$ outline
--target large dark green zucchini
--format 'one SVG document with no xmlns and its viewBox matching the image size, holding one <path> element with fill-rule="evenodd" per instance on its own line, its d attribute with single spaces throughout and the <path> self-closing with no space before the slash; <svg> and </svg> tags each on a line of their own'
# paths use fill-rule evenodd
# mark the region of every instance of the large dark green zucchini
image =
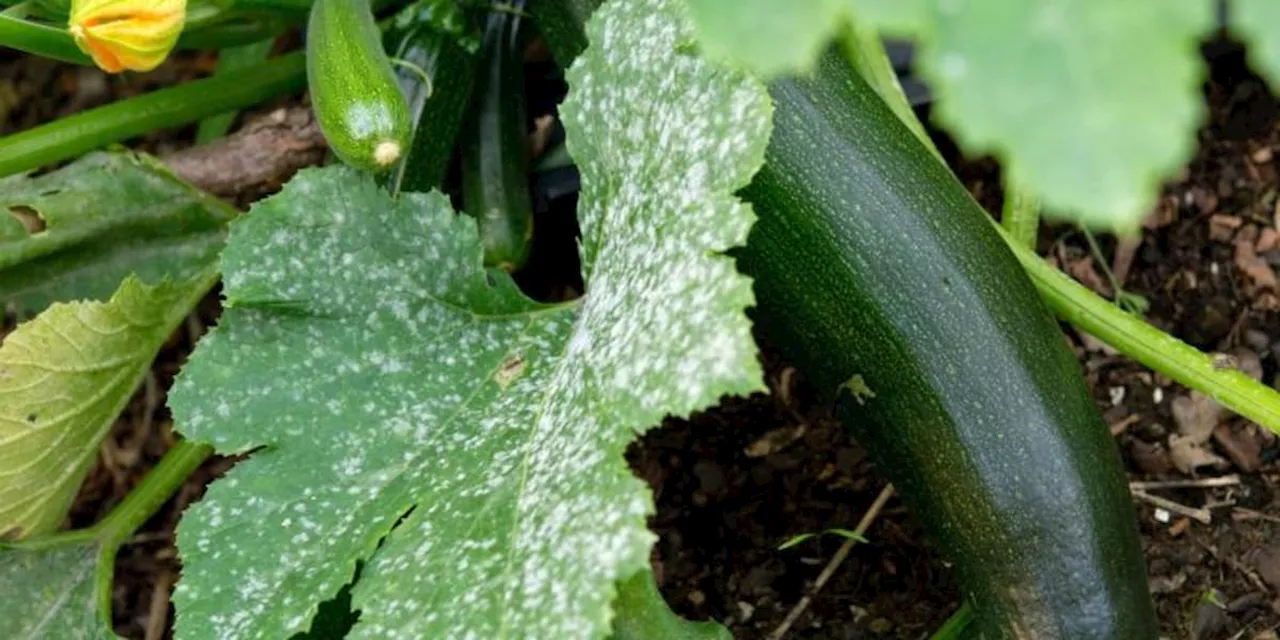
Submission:
<svg viewBox="0 0 1280 640">
<path fill-rule="evenodd" d="M 491 11 L 486 22 L 481 49 L 480 69 L 475 85 L 471 115 L 464 131 L 461 158 L 462 190 L 464 211 L 476 218 L 484 251 L 484 264 L 513 272 L 523 267 L 531 252 L 534 218 L 528 179 L 528 159 L 523 60 L 520 30 L 524 0 L 516 0 L 507 8 Z"/>
<path fill-rule="evenodd" d="M 965 598 L 975 609 L 975 629 L 986 638 L 1151 640 L 1158 633 L 1132 508 L 1116 448 L 1086 389 L 1076 361 L 1023 271 L 963 187 L 935 160 L 838 54 L 826 56 L 813 78 L 774 81 L 775 127 L 763 169 L 744 193 L 759 216 L 739 265 L 755 278 L 758 303 L 755 317 L 772 341 L 824 391 L 838 395 L 840 413 L 955 568 Z M 566 65 L 586 46 L 581 24 L 598 0 L 533 0 L 531 8 L 552 51 Z"/>
<path fill-rule="evenodd" d="M 471 97 L 478 57 L 464 44 L 471 37 L 467 13 L 460 9 L 448 18 L 440 17 L 438 5 L 414 3 L 399 13 L 383 39 L 393 57 L 409 64 L 396 67 L 395 75 L 404 94 L 413 127 L 408 150 L 385 179 L 392 192 L 425 192 L 443 185 Z"/>
<path fill-rule="evenodd" d="M 775 81 L 769 88 L 777 109 L 765 166 L 744 193 L 760 217 L 739 260 L 742 270 L 756 279 L 757 317 L 768 335 L 822 390 L 839 393 L 840 414 L 955 568 L 966 599 L 974 606 L 976 627 L 988 638 L 1148 640 L 1158 636 L 1133 510 L 1116 447 L 1089 394 L 1073 355 L 1022 269 L 963 187 L 937 162 L 840 55 L 830 53 L 812 78 Z"/>
</svg>

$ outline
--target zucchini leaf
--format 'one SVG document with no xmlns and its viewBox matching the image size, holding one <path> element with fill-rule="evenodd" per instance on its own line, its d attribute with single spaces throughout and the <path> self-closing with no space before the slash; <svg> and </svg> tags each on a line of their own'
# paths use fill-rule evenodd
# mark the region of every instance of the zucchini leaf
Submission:
<svg viewBox="0 0 1280 640">
<path fill-rule="evenodd" d="M 90 541 L 39 549 L 0 549 L 0 637 L 17 639 L 104 640 L 119 638 L 112 631 L 110 608 L 114 551 L 108 551 L 98 541 Z"/>
<path fill-rule="evenodd" d="M 10 307 L 22 315 L 34 314 L 54 302 L 86 299 L 107 300 L 131 272 L 150 285 L 166 279 L 175 282 L 189 279 L 213 264 L 224 242 L 226 223 L 238 214 L 233 207 L 179 180 L 158 162 L 150 157 L 121 153 L 93 153 L 53 173 L 33 178 L 19 175 L 0 180 L 0 309 Z"/>
<path fill-rule="evenodd" d="M 618 599 L 615 605 L 616 613 L 613 623 L 613 633 L 609 640 L 651 640 L 660 638 L 666 640 L 732 640 L 732 636 L 726 628 L 713 621 L 693 622 L 682 619 L 671 610 L 659 591 L 652 572 L 646 569 L 623 581 L 618 584 Z"/>
<path fill-rule="evenodd" d="M 184 283 L 147 286 L 131 276 L 108 302 L 57 303 L 8 335 L 0 346 L 0 539 L 14 540 L 55 531 L 64 518 L 85 476 L 95 460 L 99 444 L 140 383 L 165 340 L 213 284 L 215 275 L 210 267 Z"/>
<path fill-rule="evenodd" d="M 984 2 L 945 2 L 938 0 L 812 0 L 783 3 L 765 1 L 688 0 L 699 22 L 702 45 L 711 52 L 723 52 L 750 70 L 768 75 L 812 65 L 820 51 L 815 45 L 850 13 L 868 28 L 917 39 L 920 44 L 919 65 L 937 95 L 936 118 L 949 129 L 969 155 L 995 154 L 1019 177 L 1020 183 L 1043 200 L 1047 215 L 1069 218 L 1095 228 L 1133 231 L 1155 200 L 1161 184 L 1189 159 L 1204 112 L 1200 88 L 1204 73 L 1198 43 L 1214 27 L 1214 3 L 1201 0 L 1120 1 L 1106 0 L 995 0 Z M 1252 12 L 1275 12 L 1268 0 L 1256 0 Z"/>
<path fill-rule="evenodd" d="M 482 251 L 473 219 L 455 214 L 440 193 L 389 196 L 368 177 L 341 166 L 302 171 L 285 189 L 234 224 L 223 260 L 227 309 L 219 325 L 198 347 L 169 397 L 180 431 L 225 452 L 257 451 L 214 485 L 177 528 L 184 573 L 175 593 L 176 638 L 280 638 L 307 629 L 320 602 L 335 595 L 361 565 L 351 607 L 361 612 L 351 638 L 604 638 L 610 632 L 617 582 L 647 570 L 653 537 L 644 524 L 653 500 L 622 458 L 627 444 L 668 415 L 686 415 L 730 395 L 764 390 L 745 308 L 754 302 L 751 286 L 722 252 L 743 243 L 755 216 L 733 195 L 761 167 L 772 113 L 763 84 L 704 62 L 684 46 L 693 36 L 676 0 L 625 0 L 603 7 L 588 26 L 592 38 L 608 46 L 589 49 L 568 74 L 572 92 L 563 112 L 572 156 L 580 161 L 584 186 L 579 213 L 586 296 L 574 302 L 546 306 L 523 297 L 506 274 L 482 270 Z"/>
<path fill-rule="evenodd" d="M 783 5 L 776 0 L 686 0 L 696 28 L 698 40 L 707 56 L 713 59 L 734 62 L 765 76 L 809 71 L 813 68 L 819 55 L 853 9 L 851 0 L 790 0 Z M 749 33 L 749 42 L 743 39 Z"/>
<path fill-rule="evenodd" d="M 1268 80 L 1273 90 L 1280 88 L 1280 35 L 1275 28 L 1280 22 L 1280 4 L 1272 0 L 1233 0 L 1228 9 L 1229 24 L 1232 30 L 1248 42 L 1248 53 L 1250 61 Z"/>
</svg>

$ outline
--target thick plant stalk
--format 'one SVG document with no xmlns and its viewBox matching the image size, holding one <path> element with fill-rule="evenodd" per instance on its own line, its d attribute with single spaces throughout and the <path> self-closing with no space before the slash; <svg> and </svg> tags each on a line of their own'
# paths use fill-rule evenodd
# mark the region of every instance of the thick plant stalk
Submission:
<svg viewBox="0 0 1280 640">
<path fill-rule="evenodd" d="M 1005 198 L 1001 219 L 1001 223 L 1013 243 L 1030 250 L 1035 251 L 1040 218 L 1040 205 L 1038 199 L 1019 185 L 1015 180 L 1007 177 L 1005 181 Z"/>
<path fill-rule="evenodd" d="M 214 74 L 226 74 L 261 63 L 268 58 L 275 41 L 271 37 L 256 42 L 240 46 L 224 48 L 220 51 Z M 197 132 L 196 145 L 205 144 L 223 136 L 229 131 L 238 113 L 237 110 L 212 116 L 201 121 Z"/>
<path fill-rule="evenodd" d="M 1222 367 L 1217 360 L 1101 298 L 1028 250 L 1016 246 L 1014 253 L 1032 279 L 1045 302 L 1059 317 L 1131 357 L 1147 367 L 1207 395 L 1237 413 L 1274 431 L 1280 431 L 1280 394 L 1236 369 Z"/>
<path fill-rule="evenodd" d="M 846 57 L 901 120 L 936 158 L 942 161 L 941 154 L 906 99 L 896 73 L 877 34 L 859 23 L 851 22 L 842 31 L 839 43 Z"/>
<path fill-rule="evenodd" d="M 299 91 L 306 85 L 305 62 L 302 52 L 279 57 L 247 69 L 173 87 L 86 111 L 0 139 L 0 176 L 10 175 L 69 159 L 103 146 L 122 141 L 159 129 L 184 124 L 229 111 L 243 108 L 274 97 Z"/>
<path fill-rule="evenodd" d="M 85 65 L 93 64 L 91 59 L 78 48 L 70 34 L 64 30 L 27 21 L 11 15 L 0 14 L 0 46 L 59 61 Z"/>
</svg>

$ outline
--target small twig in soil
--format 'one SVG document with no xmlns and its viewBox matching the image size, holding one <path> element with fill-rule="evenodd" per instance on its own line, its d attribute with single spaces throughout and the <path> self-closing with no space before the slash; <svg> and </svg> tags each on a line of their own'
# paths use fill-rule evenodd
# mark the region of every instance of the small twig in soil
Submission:
<svg viewBox="0 0 1280 640">
<path fill-rule="evenodd" d="M 1239 485 L 1241 481 L 1239 475 L 1234 474 L 1219 477 L 1196 479 L 1157 481 L 1134 481 L 1129 483 L 1130 491 L 1145 491 L 1159 489 L 1197 488 L 1212 488 Z"/>
<path fill-rule="evenodd" d="M 1247 508 L 1237 506 L 1233 508 L 1232 518 L 1237 521 L 1256 520 L 1261 520 L 1276 523 L 1280 523 L 1280 517 L 1271 515 Z"/>
<path fill-rule="evenodd" d="M 885 486 L 854 529 L 855 537 L 848 538 L 833 556 L 816 580 L 809 594 L 803 596 L 774 631 L 769 635 L 769 640 L 780 640 L 810 605 L 813 599 L 830 579 L 852 550 L 854 546 L 872 524 L 894 492 L 893 484 Z"/>
<path fill-rule="evenodd" d="M 1140 421 L 1141 417 L 1139 414 L 1132 414 L 1127 417 L 1114 423 L 1109 426 L 1110 432 L 1113 437 L 1118 436 L 1126 431 L 1128 427 Z"/>
<path fill-rule="evenodd" d="M 1131 495 L 1135 498 L 1146 501 L 1154 505 L 1190 518 L 1207 525 L 1212 523 L 1212 517 L 1210 512 L 1205 509 L 1188 507 L 1176 502 L 1138 490 L 1132 490 Z"/>
<path fill-rule="evenodd" d="M 1262 579 L 1255 573 L 1234 558 L 1230 557 L 1223 557 L 1216 546 L 1210 544 L 1196 537 L 1191 538 L 1209 553 L 1219 562 L 1235 570 L 1245 577 L 1260 591 L 1264 593 L 1271 593 L 1272 591 Z"/>
<path fill-rule="evenodd" d="M 150 603 L 144 639 L 149 640 L 162 640 L 168 625 L 168 620 L 170 596 L 170 591 L 173 585 L 174 577 L 173 572 L 166 571 L 159 576 L 154 586 Z"/>
</svg>

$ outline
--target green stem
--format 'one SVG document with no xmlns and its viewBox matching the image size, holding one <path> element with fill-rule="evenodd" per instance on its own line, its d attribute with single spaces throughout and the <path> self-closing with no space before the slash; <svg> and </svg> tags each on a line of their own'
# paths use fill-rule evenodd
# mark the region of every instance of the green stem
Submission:
<svg viewBox="0 0 1280 640">
<path fill-rule="evenodd" d="M 186 480 L 214 451 L 210 445 L 182 440 L 175 443 L 163 458 L 108 516 L 93 527 L 104 546 L 115 547 L 125 543 L 137 529 L 156 513 L 182 485 Z"/>
<path fill-rule="evenodd" d="M 267 38 L 256 42 L 236 47 L 228 47 L 220 50 L 213 75 L 224 75 L 259 64 L 268 59 L 275 42 L 275 38 Z M 239 111 L 234 110 L 213 116 L 202 121 L 197 130 L 196 145 L 205 144 L 223 136 L 229 131 Z"/>
<path fill-rule="evenodd" d="M 1236 369 L 1224 369 L 1210 356 L 1122 310 L 1073 280 L 1029 250 L 1016 245 L 1001 228 L 1001 235 L 1005 238 L 1051 310 L 1068 322 L 1129 356 L 1147 367 L 1209 396 L 1239 414 L 1274 431 L 1280 432 L 1280 394 Z"/>
<path fill-rule="evenodd" d="M 221 113 L 246 107 L 271 98 L 301 90 L 306 85 L 305 60 L 303 52 L 295 52 L 246 69 L 169 88 L 83 112 L 0 139 L 0 176 L 9 175 L 68 159 L 108 144 L 122 141 L 159 129 L 188 123 Z"/>
<path fill-rule="evenodd" d="M 1113 302 L 1128 313 L 1140 315 L 1144 314 L 1148 306 L 1146 299 L 1139 295 L 1125 291 L 1115 276 L 1113 271 L 1093 233 L 1085 226 L 1079 224 L 1078 228 L 1085 238 L 1095 262 L 1106 278 L 1113 292 Z"/>
<path fill-rule="evenodd" d="M 86 65 L 93 65 L 92 60 L 77 47 L 69 33 L 62 29 L 27 21 L 11 15 L 0 13 L 0 46 L 64 62 Z"/>
<path fill-rule="evenodd" d="M 1074 326 L 1109 345 L 1147 367 L 1209 396 L 1235 412 L 1280 434 L 1280 394 L 1237 370 L 1219 368 L 1210 356 L 1147 323 L 1087 289 L 1038 256 L 1024 241 L 1011 234 L 992 219 L 988 218 L 1028 273 L 1042 298 L 1054 313 Z M 887 86 L 874 74 L 863 74 L 891 104 L 907 104 L 905 96 L 895 85 Z M 907 109 L 895 108 L 897 114 L 917 124 L 909 127 L 926 145 L 931 145 L 909 104 Z M 877 38 L 855 34 L 860 40 L 869 41 L 865 46 L 879 47 L 879 57 L 888 60 Z M 858 68 L 861 73 L 866 67 L 863 62 Z"/>
<path fill-rule="evenodd" d="M 178 491 L 187 479 L 214 451 L 208 444 L 188 442 L 184 440 L 174 444 L 162 459 L 107 517 L 89 530 L 97 535 L 101 544 L 95 581 L 98 611 L 111 612 L 114 577 L 114 561 L 119 548 Z"/>
<path fill-rule="evenodd" d="M 940 162 L 945 162 L 906 98 L 891 62 L 875 30 L 867 28 L 850 20 L 841 32 L 839 44 L 845 56 L 853 67 L 859 72 L 898 117 Z"/>
<path fill-rule="evenodd" d="M 931 640 L 957 640 L 965 637 L 964 635 L 968 627 L 972 620 L 972 608 L 966 603 L 962 603 L 955 613 L 947 619 L 941 627 L 931 636 Z"/>
<path fill-rule="evenodd" d="M 1040 207 L 1039 200 L 1027 190 L 1021 187 L 1011 178 L 1006 175 L 1004 205 L 1001 218 L 1001 224 L 1015 242 L 1031 250 L 1035 250 L 1040 220 Z"/>
</svg>

